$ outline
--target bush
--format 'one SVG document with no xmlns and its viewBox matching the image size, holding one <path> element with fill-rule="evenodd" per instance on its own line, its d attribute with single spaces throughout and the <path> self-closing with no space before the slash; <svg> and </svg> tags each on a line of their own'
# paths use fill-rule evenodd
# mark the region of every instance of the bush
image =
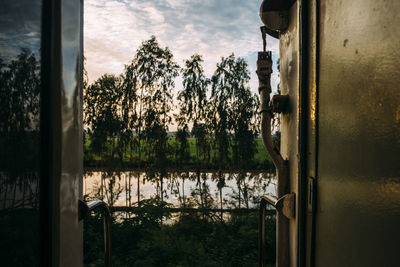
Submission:
<svg viewBox="0 0 400 267">
<path fill-rule="evenodd" d="M 244 215 L 238 214 L 231 216 L 223 222 L 203 219 L 199 216 L 181 214 L 173 221 L 166 219 L 171 216 L 164 208 L 166 203 L 156 200 L 151 200 L 140 203 L 138 211 L 129 218 L 121 218 L 113 221 L 112 230 L 112 258 L 114 267 L 123 266 L 210 266 L 256 266 L 258 259 L 257 235 L 258 231 L 258 213 Z M 103 254 L 102 219 L 96 215 L 86 219 L 84 226 L 84 232 L 85 266 L 103 266 Z M 266 220 L 266 247 L 265 256 L 267 264 L 275 264 L 275 221 L 272 217 Z"/>
</svg>

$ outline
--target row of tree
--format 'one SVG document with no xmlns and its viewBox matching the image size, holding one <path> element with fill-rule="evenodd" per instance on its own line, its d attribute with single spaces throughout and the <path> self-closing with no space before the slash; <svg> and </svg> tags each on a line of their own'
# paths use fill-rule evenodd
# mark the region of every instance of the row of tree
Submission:
<svg viewBox="0 0 400 267">
<path fill-rule="evenodd" d="M 100 158 L 104 164 L 134 163 L 140 167 L 154 166 L 161 170 L 174 164 L 178 169 L 192 164 L 198 168 L 226 168 L 233 165 L 237 169 L 244 169 L 252 165 L 257 149 L 256 139 L 259 133 L 258 98 L 252 94 L 248 85 L 250 77 L 247 64 L 244 59 L 232 55 L 221 58 L 211 79 L 207 78 L 204 73 L 202 56 L 197 54 L 186 60 L 183 69 L 176 63 L 170 50 L 161 47 L 154 36 L 141 44 L 133 58 L 125 67 L 124 73 L 119 76 L 105 74 L 86 88 L 84 92 L 84 119 L 86 126 L 87 159 Z M 174 99 L 175 79 L 180 73 L 183 81 L 183 88 Z M 195 157 L 190 157 L 189 136 L 195 139 Z M 169 128 L 174 122 L 178 129 L 173 137 L 169 132 Z"/>
</svg>

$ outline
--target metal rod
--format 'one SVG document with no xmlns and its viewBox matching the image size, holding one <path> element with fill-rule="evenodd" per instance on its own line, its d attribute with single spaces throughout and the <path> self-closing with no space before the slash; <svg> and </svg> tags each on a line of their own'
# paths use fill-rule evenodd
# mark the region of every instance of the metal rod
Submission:
<svg viewBox="0 0 400 267">
<path fill-rule="evenodd" d="M 111 228 L 110 230 L 111 224 L 111 214 L 108 206 L 105 202 L 98 200 L 92 202 L 88 204 L 80 200 L 78 201 L 79 213 L 79 220 L 83 219 L 93 211 L 97 211 L 97 210 L 101 211 L 103 219 L 104 231 L 104 263 L 105 267 L 111 267 Z"/>
<path fill-rule="evenodd" d="M 104 257 L 105 255 L 104 263 L 106 267 L 111 267 L 111 235 L 110 231 L 111 221 L 111 214 L 107 204 L 102 201 L 98 200 L 92 202 L 87 205 L 88 207 L 88 214 L 93 211 L 97 210 L 97 209 L 101 211 L 103 216 L 104 232 Z"/>
<path fill-rule="evenodd" d="M 263 144 L 269 153 L 276 168 L 277 180 L 277 197 L 278 199 L 288 193 L 289 185 L 289 174 L 288 161 L 284 160 L 277 148 L 275 146 L 272 138 L 271 123 L 273 116 L 272 109 L 270 105 L 270 93 L 272 92 L 270 82 L 272 70 L 272 59 L 271 52 L 258 52 L 257 71 L 259 82 L 259 86 L 261 117 L 261 131 Z M 276 245 L 277 249 L 276 254 L 276 267 L 284 267 L 289 266 L 289 221 L 284 215 L 278 212 L 277 215 L 276 226 Z M 260 249 L 260 256 L 263 252 L 263 244 L 260 240 L 262 246 Z M 263 266 L 264 262 L 259 262 L 260 266 Z"/>
</svg>

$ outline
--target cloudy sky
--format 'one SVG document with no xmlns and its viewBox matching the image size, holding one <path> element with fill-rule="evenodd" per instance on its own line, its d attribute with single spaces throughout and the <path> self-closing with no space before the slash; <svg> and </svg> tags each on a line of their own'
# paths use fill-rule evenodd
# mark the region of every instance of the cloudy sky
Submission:
<svg viewBox="0 0 400 267">
<path fill-rule="evenodd" d="M 39 59 L 40 35 L 41 9 L 41 5 L 39 1 L 24 0 L 14 1 L 0 1 L 0 56 L 2 60 L 7 61 L 14 59 L 17 55 L 21 53 L 21 48 L 28 48 L 36 54 L 37 59 Z"/>
<path fill-rule="evenodd" d="M 257 80 L 255 75 L 257 51 L 261 50 L 262 44 L 260 30 L 259 7 L 262 0 L 122 0 L 85 0 L 84 25 L 86 66 L 90 83 L 105 73 L 121 74 L 125 65 L 130 61 L 141 42 L 150 38 L 151 35 L 155 35 L 162 46 L 167 46 L 171 49 L 178 64 L 183 66 L 183 62 L 196 52 L 203 55 L 206 74 L 210 78 L 222 56 L 227 56 L 232 53 L 247 60 L 252 77 L 250 85 L 253 92 L 257 92 Z M 273 50 L 274 66 L 278 55 L 278 41 L 269 37 L 268 41 L 268 50 Z M 278 76 L 276 69 L 273 75 L 273 88 L 277 87 Z M 176 82 L 177 89 L 182 87 L 179 77 Z"/>
</svg>

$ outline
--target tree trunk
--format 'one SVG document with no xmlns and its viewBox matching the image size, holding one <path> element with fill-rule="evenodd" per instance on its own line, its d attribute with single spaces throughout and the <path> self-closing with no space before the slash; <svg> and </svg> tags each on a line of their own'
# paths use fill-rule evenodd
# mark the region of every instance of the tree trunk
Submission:
<svg viewBox="0 0 400 267">
<path fill-rule="evenodd" d="M 160 178 L 162 178 L 160 180 L 161 184 L 160 188 L 162 189 L 160 190 L 161 192 L 160 191 L 161 195 L 161 201 L 163 201 L 163 173 Z"/>
<path fill-rule="evenodd" d="M 139 204 L 140 201 L 140 171 L 138 172 L 137 185 L 137 198 Z"/>
<path fill-rule="evenodd" d="M 197 171 L 197 181 L 199 188 L 200 200 L 201 204 L 201 208 L 204 208 L 203 195 L 201 183 L 201 179 L 200 175 L 201 175 L 199 171 Z"/>
<path fill-rule="evenodd" d="M 125 206 L 128 206 L 129 199 L 128 196 L 128 189 L 127 178 L 127 174 L 125 174 L 125 199 L 126 197 L 125 204 L 126 202 Z M 128 213 L 124 214 L 126 215 L 126 218 L 128 218 Z"/>
<path fill-rule="evenodd" d="M 241 208 L 241 186 L 240 184 L 241 174 L 239 174 L 237 182 L 238 190 L 238 194 L 239 208 Z"/>
<path fill-rule="evenodd" d="M 221 216 L 221 223 L 223 220 L 223 209 L 222 194 L 222 187 L 220 187 L 220 202 Z"/>
<path fill-rule="evenodd" d="M 183 176 L 182 181 L 182 188 L 183 202 L 183 207 L 187 206 L 185 204 L 185 194 L 184 187 L 185 183 L 185 179 Z"/>
</svg>

